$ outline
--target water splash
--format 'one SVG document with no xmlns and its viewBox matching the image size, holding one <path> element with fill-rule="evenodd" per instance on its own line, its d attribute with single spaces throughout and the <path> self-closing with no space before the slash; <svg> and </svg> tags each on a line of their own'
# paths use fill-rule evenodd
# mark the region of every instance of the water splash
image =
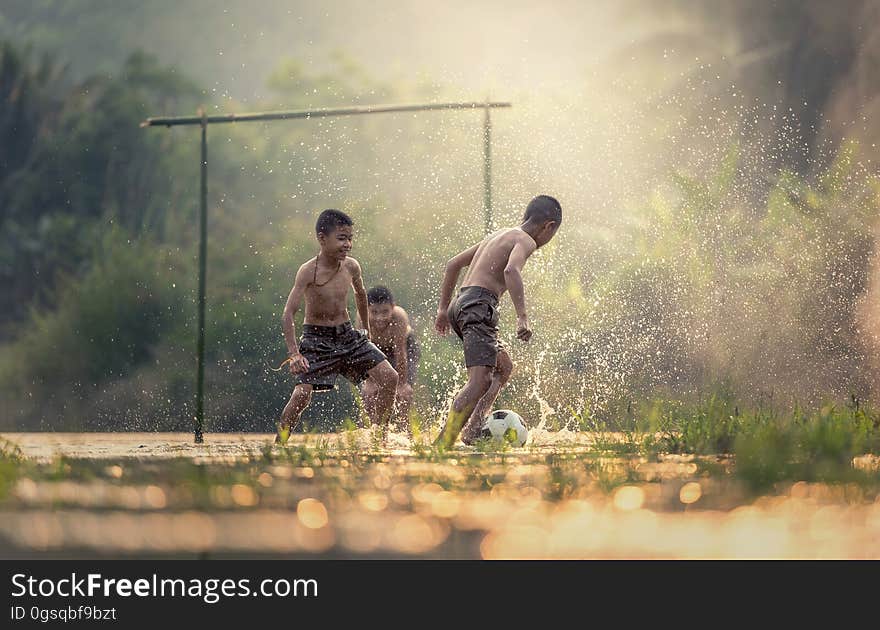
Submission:
<svg viewBox="0 0 880 630">
<path fill-rule="evenodd" d="M 554 409 L 541 394 L 541 370 L 547 350 L 545 347 L 538 354 L 534 368 L 534 376 L 530 392 L 530 396 L 538 402 L 539 406 L 540 419 L 535 428 L 539 431 L 545 430 L 548 419 L 556 413 Z"/>
</svg>

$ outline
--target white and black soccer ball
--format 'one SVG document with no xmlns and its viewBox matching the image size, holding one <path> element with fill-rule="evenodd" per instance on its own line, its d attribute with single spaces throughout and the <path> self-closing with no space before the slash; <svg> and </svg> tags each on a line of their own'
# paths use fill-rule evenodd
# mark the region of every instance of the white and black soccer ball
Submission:
<svg viewBox="0 0 880 630">
<path fill-rule="evenodd" d="M 522 447 L 526 442 L 528 435 L 528 429 L 525 422 L 521 416 L 512 410 L 496 410 L 485 419 L 480 435 L 481 438 L 489 438 L 500 443 L 506 442 L 516 447 Z"/>
</svg>

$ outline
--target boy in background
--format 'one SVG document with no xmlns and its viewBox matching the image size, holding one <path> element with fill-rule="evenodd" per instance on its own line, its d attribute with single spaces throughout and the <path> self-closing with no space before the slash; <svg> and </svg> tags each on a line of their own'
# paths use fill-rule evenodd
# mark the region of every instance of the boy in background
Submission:
<svg viewBox="0 0 880 630">
<path fill-rule="evenodd" d="M 406 311 L 396 303 L 391 291 L 383 286 L 377 286 L 370 289 L 367 294 L 371 328 L 371 339 L 385 355 L 398 373 L 395 419 L 403 428 L 409 429 L 409 411 L 413 397 L 413 390 L 420 351 Z M 369 377 L 361 385 L 362 396 L 367 413 L 371 415 L 378 399 L 379 386 L 375 380 Z"/>
<path fill-rule="evenodd" d="M 451 448 L 460 432 L 464 444 L 472 444 L 479 436 L 483 420 L 512 374 L 513 364 L 508 353 L 498 339 L 498 301 L 505 291 L 509 290 L 517 318 L 516 337 L 526 343 L 532 336 L 527 314 L 521 271 L 530 255 L 553 238 L 562 221 L 562 210 L 558 200 L 546 195 L 540 195 L 529 201 L 520 226 L 500 229 L 452 258 L 446 263 L 434 329 L 441 335 L 446 335 L 451 328 L 463 342 L 465 362 L 468 372 L 468 381 L 455 397 L 446 422 L 434 444 L 443 448 Z M 451 299 L 459 274 L 464 267 L 469 267 L 457 296 Z"/>
</svg>

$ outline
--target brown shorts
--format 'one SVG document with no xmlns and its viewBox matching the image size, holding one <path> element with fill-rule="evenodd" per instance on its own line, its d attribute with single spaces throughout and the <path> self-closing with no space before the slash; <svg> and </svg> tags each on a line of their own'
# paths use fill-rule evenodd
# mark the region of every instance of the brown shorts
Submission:
<svg viewBox="0 0 880 630">
<path fill-rule="evenodd" d="M 334 389 L 337 375 L 340 374 L 356 385 L 365 379 L 369 370 L 386 360 L 385 355 L 359 330 L 354 329 L 350 322 L 335 326 L 320 326 L 304 324 L 300 344 L 300 352 L 309 362 L 308 372 L 297 376 L 297 383 L 312 384 L 314 391 L 325 391 Z"/>
<path fill-rule="evenodd" d="M 477 286 L 461 287 L 458 294 L 449 305 L 447 313 L 452 330 L 462 339 L 464 347 L 465 363 L 466 367 L 481 366 L 495 366 L 498 351 L 504 347 L 497 338 L 499 315 L 497 309 L 498 297 L 487 289 Z"/>
</svg>

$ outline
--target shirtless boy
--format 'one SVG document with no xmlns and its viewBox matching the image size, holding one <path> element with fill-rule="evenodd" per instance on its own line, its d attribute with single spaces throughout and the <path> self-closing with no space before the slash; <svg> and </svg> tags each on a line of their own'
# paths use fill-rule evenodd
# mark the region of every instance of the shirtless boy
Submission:
<svg viewBox="0 0 880 630">
<path fill-rule="evenodd" d="M 282 327 L 289 354 L 289 369 L 298 382 L 282 413 L 275 443 L 285 444 L 312 396 L 312 392 L 328 391 L 334 389 L 337 374 L 341 374 L 358 386 L 368 375 L 377 385 L 376 401 L 370 418 L 374 424 L 387 425 L 398 382 L 397 374 L 380 349 L 370 341 L 370 323 L 366 292 L 359 263 L 349 256 L 353 240 L 353 222 L 349 216 L 338 210 L 328 209 L 321 213 L 316 224 L 316 234 L 320 249 L 319 254 L 302 265 L 298 270 L 282 316 Z M 366 334 L 352 327 L 347 307 L 348 288 L 353 288 L 358 312 Z M 298 345 L 295 332 L 294 317 L 305 299 L 303 333 Z"/>
<path fill-rule="evenodd" d="M 420 357 L 420 350 L 406 311 L 396 303 L 391 291 L 383 286 L 377 286 L 370 289 L 367 294 L 372 335 L 371 339 L 386 356 L 398 374 L 396 401 L 395 421 L 404 428 L 409 429 L 409 409 L 412 403 L 417 364 Z M 369 414 L 375 404 L 379 385 L 371 378 L 367 378 L 360 387 L 365 407 Z"/>
<path fill-rule="evenodd" d="M 471 444 L 478 438 L 483 420 L 493 405 L 501 389 L 510 378 L 513 366 L 510 356 L 497 338 L 498 302 L 505 291 L 509 290 L 517 318 L 516 337 L 526 343 L 532 336 L 527 314 L 521 271 L 526 261 L 535 250 L 550 241 L 561 224 L 562 210 L 558 200 L 541 194 L 528 203 L 521 226 L 498 230 L 473 246 L 459 253 L 447 262 L 440 290 L 440 298 L 434 327 L 440 335 L 446 335 L 451 328 L 463 342 L 468 381 L 454 399 L 446 423 L 434 443 L 442 448 L 451 448 L 460 432 L 464 444 Z M 450 302 L 460 271 L 465 267 L 469 267 L 457 296 Z"/>
</svg>

